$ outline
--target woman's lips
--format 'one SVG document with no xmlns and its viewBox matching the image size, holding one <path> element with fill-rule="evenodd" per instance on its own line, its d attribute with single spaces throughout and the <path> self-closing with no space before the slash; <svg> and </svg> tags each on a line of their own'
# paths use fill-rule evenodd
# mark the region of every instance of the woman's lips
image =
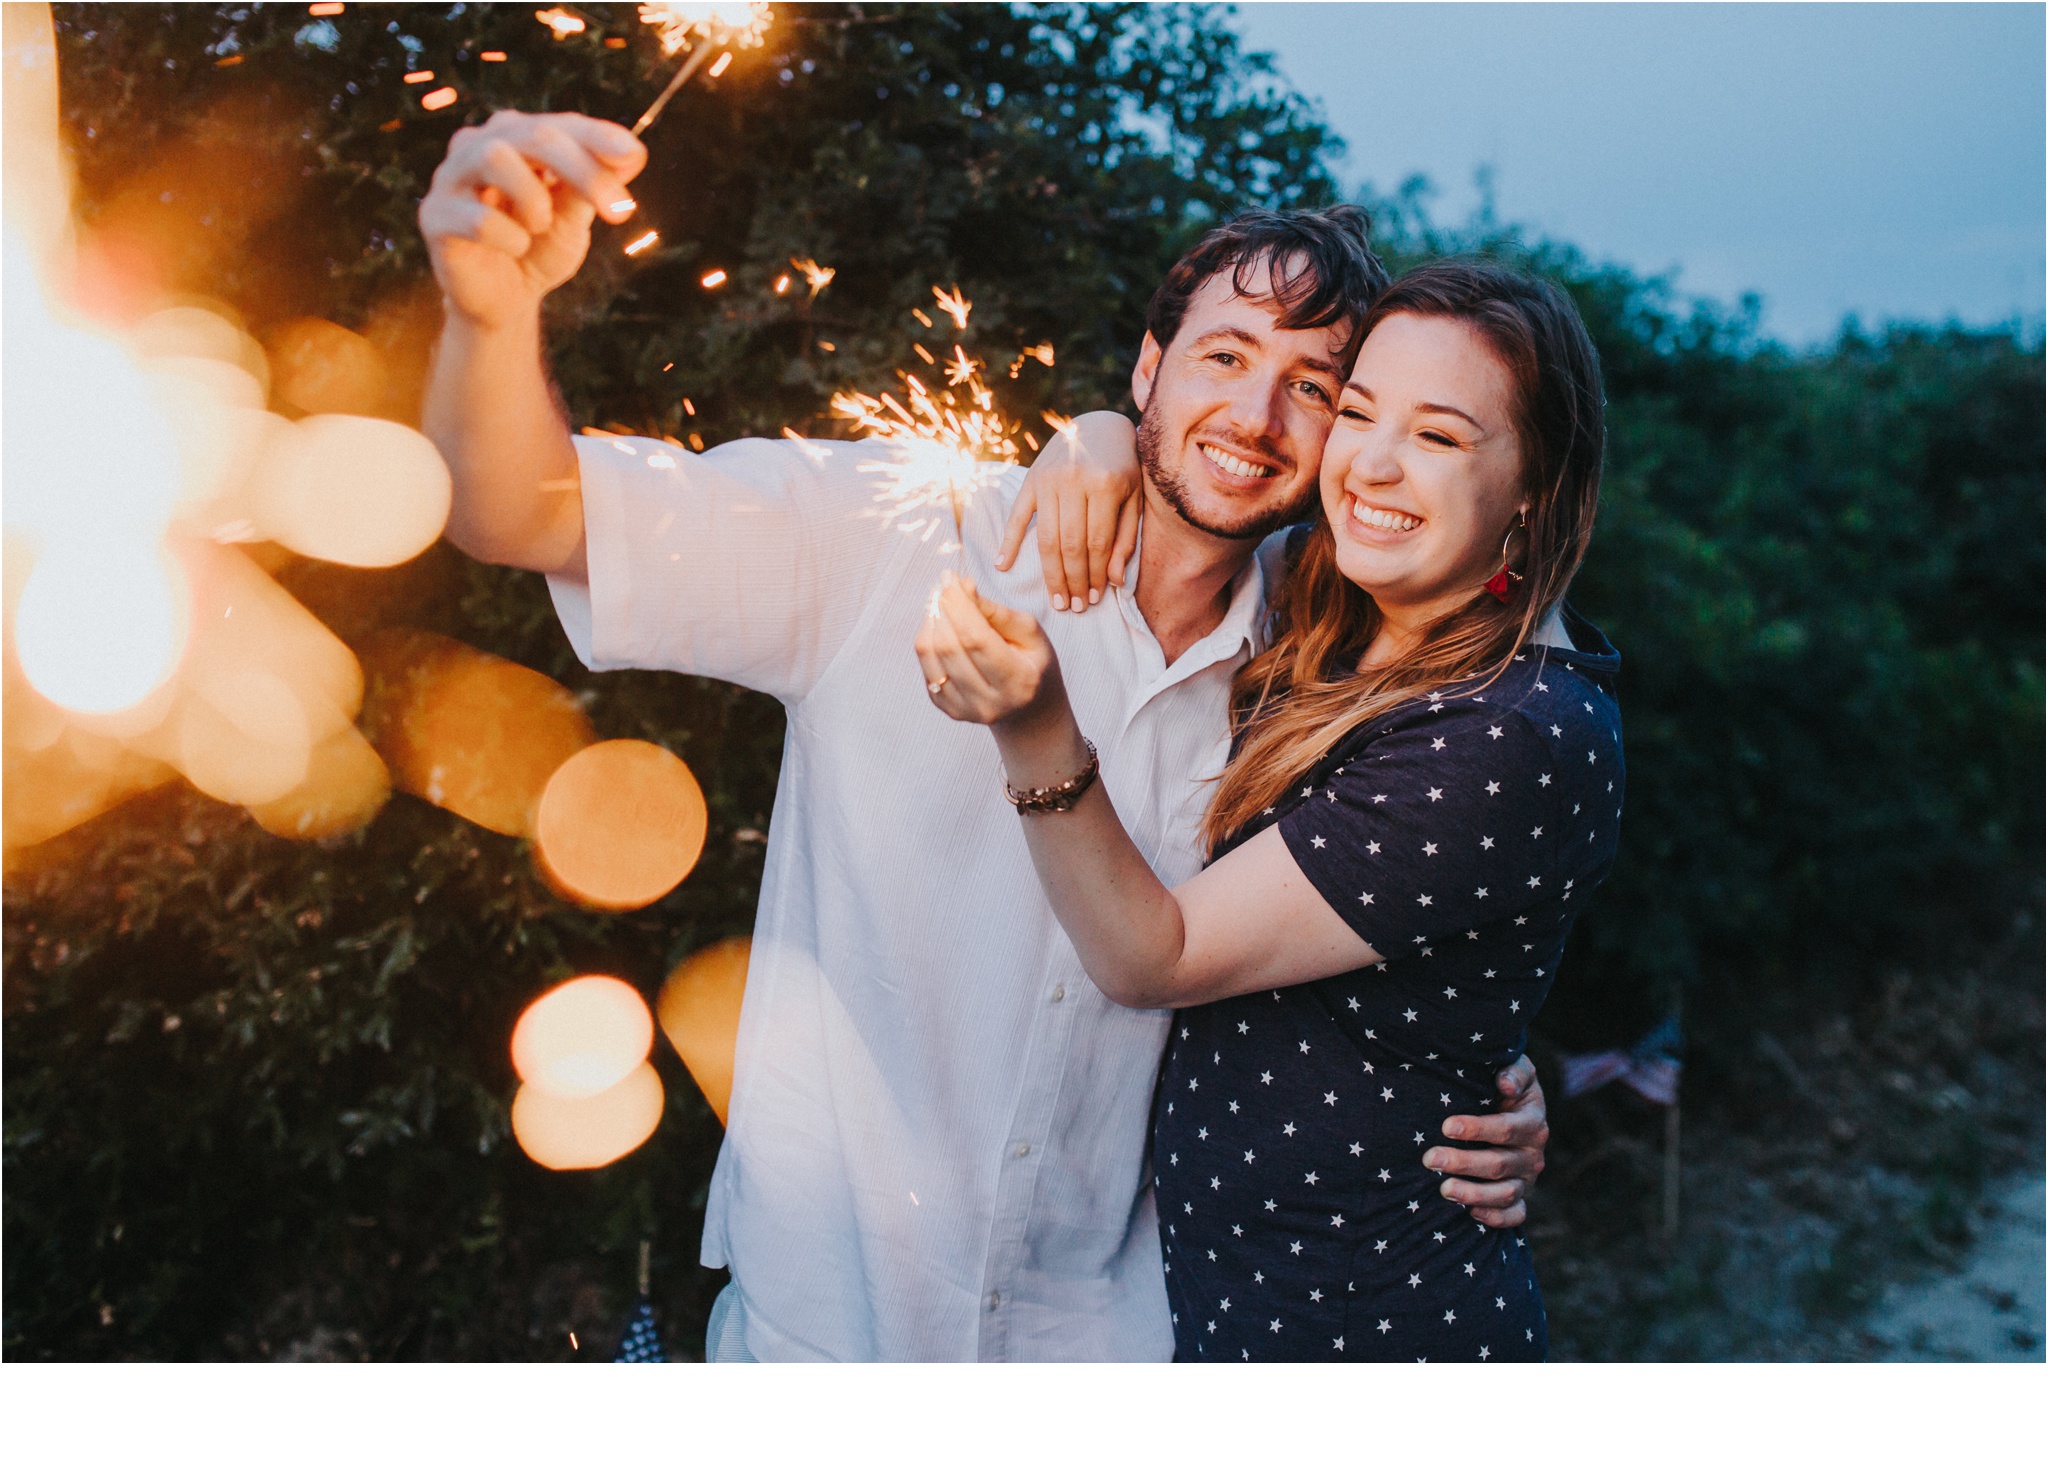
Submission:
<svg viewBox="0 0 2048 1465">
<path fill-rule="evenodd" d="M 1370 506 L 1353 496 L 1351 504 L 1351 517 L 1354 523 L 1378 534 L 1390 536 L 1401 536 L 1418 529 L 1424 521 L 1418 517 L 1395 510 Z"/>
</svg>

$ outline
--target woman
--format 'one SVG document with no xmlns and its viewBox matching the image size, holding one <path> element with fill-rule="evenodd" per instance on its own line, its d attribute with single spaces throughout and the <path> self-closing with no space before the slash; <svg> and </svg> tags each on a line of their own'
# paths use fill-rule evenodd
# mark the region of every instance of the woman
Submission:
<svg viewBox="0 0 2048 1465">
<path fill-rule="evenodd" d="M 1206 822 L 1212 863 L 1176 890 L 1163 888 L 1123 831 L 1067 702 L 1052 648 L 1035 622 L 949 581 L 917 647 L 938 707 L 993 728 L 1041 881 L 1093 981 L 1119 1004 L 1178 1009 L 1156 1103 L 1153 1159 L 1179 1359 L 1542 1359 L 1547 1342 L 1541 1301 L 1522 1236 L 1490 1232 L 1445 1198 L 1418 1159 L 1444 1114 L 1486 1106 L 1549 989 L 1573 919 L 1613 860 L 1622 791 L 1621 743 L 1611 680 L 1619 660 L 1600 633 L 1562 603 L 1594 524 L 1604 431 L 1598 361 L 1574 309 L 1555 288 L 1485 265 L 1447 261 L 1397 281 L 1371 312 L 1322 462 L 1320 521 L 1297 534 L 1269 648 L 1238 675 L 1233 750 Z"/>
</svg>

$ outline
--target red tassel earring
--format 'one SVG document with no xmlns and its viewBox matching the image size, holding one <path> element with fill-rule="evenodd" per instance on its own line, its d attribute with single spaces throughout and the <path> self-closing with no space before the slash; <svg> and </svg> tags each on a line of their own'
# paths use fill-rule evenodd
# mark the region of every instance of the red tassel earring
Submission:
<svg viewBox="0 0 2048 1465">
<path fill-rule="evenodd" d="M 1510 602 L 1515 592 L 1514 587 L 1520 583 L 1524 577 L 1510 567 L 1510 547 L 1517 532 L 1526 533 L 1524 520 L 1518 516 L 1517 524 L 1508 531 L 1503 543 L 1501 568 L 1485 583 L 1485 589 L 1502 603 Z"/>
</svg>

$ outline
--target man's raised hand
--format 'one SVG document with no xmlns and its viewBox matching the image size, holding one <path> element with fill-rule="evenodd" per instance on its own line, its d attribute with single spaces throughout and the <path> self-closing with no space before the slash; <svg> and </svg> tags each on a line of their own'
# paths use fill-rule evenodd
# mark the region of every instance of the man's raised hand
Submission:
<svg viewBox="0 0 2048 1465">
<path fill-rule="evenodd" d="M 617 224 L 631 217 L 636 204 L 624 186 L 643 169 L 648 154 L 637 138 L 619 125 L 578 114 L 525 114 L 511 110 L 495 113 L 480 127 L 458 129 L 419 209 L 419 219 L 448 308 L 487 328 L 506 325 L 535 310 L 542 296 L 574 276 L 587 253 L 593 217 Z"/>
</svg>

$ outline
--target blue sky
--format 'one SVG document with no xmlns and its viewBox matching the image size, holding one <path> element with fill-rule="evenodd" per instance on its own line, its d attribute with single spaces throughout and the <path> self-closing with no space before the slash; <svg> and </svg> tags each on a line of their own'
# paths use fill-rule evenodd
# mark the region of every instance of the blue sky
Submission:
<svg viewBox="0 0 2048 1465">
<path fill-rule="evenodd" d="M 1274 4 L 1240 4 L 1236 24 L 1253 49 L 1271 50 L 1295 87 L 1318 100 L 1349 148 L 1339 176 L 1388 191 L 1416 172 L 1438 184 L 1437 217 L 1459 220 L 1475 205 L 1474 168 L 1492 167 L 1498 215 L 1649 273 L 1676 268 L 1679 291 L 1731 301 L 1748 289 L 1764 297 L 1764 330 L 1796 345 L 1827 340 L 1845 315 L 1986 323 L 2020 317 L 2038 329 L 2044 302 L 2044 6 L 2037 4 Z"/>
</svg>

